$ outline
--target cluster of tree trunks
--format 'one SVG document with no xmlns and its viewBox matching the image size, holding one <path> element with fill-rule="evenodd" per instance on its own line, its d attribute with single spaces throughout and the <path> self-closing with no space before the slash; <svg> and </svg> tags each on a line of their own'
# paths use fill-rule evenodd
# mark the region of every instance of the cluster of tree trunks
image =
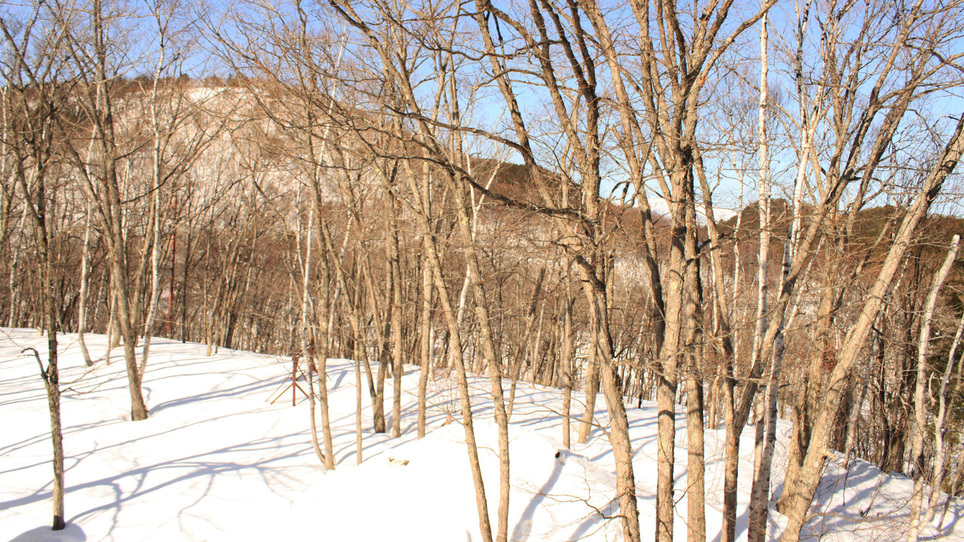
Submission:
<svg viewBox="0 0 964 542">
<path fill-rule="evenodd" d="M 956 358 L 963 327 L 957 240 L 962 220 L 929 215 L 964 151 L 964 119 L 926 116 L 948 104 L 942 93 L 961 86 L 959 5 L 804 2 L 777 18 L 768 16 L 776 0 L 750 6 L 711 1 L 684 6 L 640 1 L 616 10 L 589 0 L 535 0 L 512 7 L 492 3 L 246 2 L 194 20 L 175 2 L 132 8 L 91 0 L 76 8 L 44 3 L 0 16 L 3 43 L 0 223 L 0 322 L 42 329 L 50 339 L 46 362 L 37 351 L 50 403 L 55 462 L 54 528 L 64 527 L 57 332 L 78 331 L 87 364 L 109 361 L 109 353 L 87 351 L 84 332 L 107 332 L 123 350 L 134 421 L 149 416 L 142 389 L 154 335 L 277 354 L 298 352 L 318 365 L 309 390 L 313 446 L 324 468 L 335 469 L 326 378 L 328 356 L 354 359 L 358 386 L 355 460 L 362 461 L 364 427 L 402 436 L 406 370 L 417 366 L 416 435 L 425 436 L 432 381 L 453 377 L 476 491 L 480 529 L 485 540 L 508 540 L 510 421 L 519 380 L 563 389 L 562 441 L 585 443 L 598 425 L 596 395 L 604 394 L 624 539 L 642 541 L 628 399 L 655 401 L 658 423 L 656 540 L 672 541 L 680 489 L 675 478 L 678 403 L 685 409 L 687 540 L 706 540 L 705 429 L 725 425 L 722 541 L 735 540 L 741 434 L 749 424 L 756 435 L 748 539 L 766 541 L 773 507 L 789 519 L 784 539 L 800 538 L 825 464 L 833 449 L 915 477 L 908 538 L 915 540 L 936 514 L 941 489 L 959 491 L 962 426 L 953 409 L 964 367 Z M 493 526 L 472 417 L 489 406 L 498 429 L 499 497 Z M 794 423 L 783 493 L 770 497 L 777 417 L 788 410 Z M 154 21 L 143 59 L 131 61 L 118 48 L 134 20 Z M 199 80 L 180 75 L 204 59 L 216 59 L 231 76 Z M 737 216 L 724 220 L 714 204 L 737 184 Z M 469 374 L 487 375 L 488 404 L 473 404 Z M 755 182 L 755 202 L 745 206 L 743 187 Z M 758 31 L 759 55 L 747 52 Z"/>
</svg>

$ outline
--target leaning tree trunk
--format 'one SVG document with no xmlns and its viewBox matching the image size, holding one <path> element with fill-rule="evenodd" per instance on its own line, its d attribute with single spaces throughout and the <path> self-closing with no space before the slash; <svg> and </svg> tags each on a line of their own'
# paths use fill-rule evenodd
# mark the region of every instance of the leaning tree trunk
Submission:
<svg viewBox="0 0 964 542">
<path fill-rule="evenodd" d="M 468 213 L 468 204 L 465 199 L 465 185 L 453 183 L 453 190 L 456 196 L 460 229 L 465 247 L 465 257 L 472 285 L 476 318 L 481 331 L 483 352 L 489 377 L 495 418 L 498 434 L 500 485 L 500 494 L 496 535 L 496 542 L 506 542 L 508 538 L 508 521 L 510 486 L 508 418 L 502 385 L 501 364 L 496 351 L 488 309 L 473 233 L 474 226 Z"/>
<path fill-rule="evenodd" d="M 617 484 L 617 497 L 623 522 L 623 539 L 628 542 L 641 540 L 635 478 L 632 460 L 634 455 L 624 403 L 621 383 L 614 366 L 612 341 L 610 337 L 605 285 L 591 269 L 581 266 L 587 299 L 594 314 L 594 324 L 597 328 L 593 333 L 593 343 L 590 347 L 597 351 L 600 378 L 609 415 L 609 438 L 616 464 Z"/>
<path fill-rule="evenodd" d="M 458 385 L 461 400 L 462 418 L 476 498 L 481 533 L 484 542 L 493 542 L 491 522 L 489 518 L 487 501 L 481 469 L 471 407 L 471 397 L 468 386 L 467 373 L 462 355 L 461 331 L 458 327 L 456 314 L 449 300 L 447 288 L 441 272 L 441 266 L 434 242 L 429 244 L 429 254 L 435 285 L 449 332 L 451 364 L 457 369 Z"/>
<path fill-rule="evenodd" d="M 946 179 L 954 170 L 964 151 L 964 117 L 958 121 L 954 134 L 925 180 L 914 202 L 907 212 L 896 235 L 878 276 L 856 321 L 848 334 L 837 358 L 837 364 L 831 375 L 829 385 L 818 410 L 809 449 L 804 460 L 800 475 L 793 485 L 784 489 L 790 493 L 786 509 L 788 521 L 783 539 L 787 542 L 798 542 L 807 517 L 807 513 L 818 485 L 828 449 L 828 445 L 841 400 L 847 387 L 847 381 L 853 367 L 857 362 L 865 340 L 880 308 L 883 298 L 910 243 L 913 233 L 937 196 Z"/>
<path fill-rule="evenodd" d="M 453 366 L 456 370 L 462 417 L 471 474 L 475 491 L 478 519 L 483 542 L 493 542 L 491 521 L 489 517 L 487 500 L 474 426 L 471 398 L 468 385 L 467 373 L 462 353 L 462 342 L 458 316 L 452 304 L 448 287 L 442 274 L 442 265 L 431 223 L 430 216 L 426 211 L 427 207 L 427 199 L 412 207 L 423 239 L 424 257 L 433 281 L 448 333 L 450 362 L 448 366 Z M 405 164 L 413 193 L 422 194 L 416 183 L 414 170 L 407 161 Z M 386 182 L 386 190 L 394 190 L 390 183 Z"/>
</svg>

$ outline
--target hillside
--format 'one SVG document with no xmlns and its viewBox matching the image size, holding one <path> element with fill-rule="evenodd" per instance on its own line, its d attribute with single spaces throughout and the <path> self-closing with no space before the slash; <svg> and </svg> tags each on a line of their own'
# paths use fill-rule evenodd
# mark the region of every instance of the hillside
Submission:
<svg viewBox="0 0 964 542">
<path fill-rule="evenodd" d="M 291 407 L 289 360 L 223 349 L 208 358 L 202 346 L 157 339 L 144 385 L 151 417 L 143 422 L 128 423 L 128 393 L 121 360 L 85 369 L 73 334 L 62 338 L 68 530 L 49 532 L 50 452 L 46 401 L 36 363 L 25 347 L 43 351 L 45 341 L 33 330 L 5 329 L 0 331 L 0 515 L 0 540 L 27 541 L 410 540 L 429 541 L 480 540 L 454 385 L 441 374 L 430 385 L 430 433 L 422 440 L 414 439 L 416 369 L 406 372 L 402 439 L 371 433 L 371 412 L 364 413 L 364 462 L 356 467 L 354 421 L 355 378 L 352 362 L 334 359 L 328 364 L 337 470 L 325 474 L 312 450 L 306 399 Z M 619 540 L 619 524 L 604 517 L 614 515 L 614 466 L 604 431 L 595 429 L 588 443 L 562 452 L 559 391 L 521 383 L 511 424 L 512 488 L 509 531 L 511 540 Z M 859 460 L 846 479 L 835 462 L 826 473 L 809 528 L 811 540 L 895 540 L 903 538 L 907 499 L 913 484 L 903 476 L 887 476 Z M 629 409 L 643 534 L 654 529 L 655 459 L 655 406 Z M 480 416 L 477 423 L 491 509 L 497 500 L 494 425 L 487 410 L 486 383 L 480 379 L 472 382 Z M 718 539 L 722 489 L 722 429 L 707 432 L 708 534 Z M 945 540 L 964 540 L 964 527 L 957 527 L 963 503 L 952 502 L 941 537 Z M 741 489 L 748 488 L 752 453 L 752 433 L 744 433 Z M 685 483 L 685 442 L 678 440 L 677 460 L 678 484 Z M 745 539 L 747 494 L 741 493 L 738 532 Z M 104 356 L 105 338 L 97 335 L 88 338 L 94 356 Z M 771 513 L 770 535 L 779 536 L 781 515 Z M 787 426 L 781 426 L 777 462 L 781 461 Z M 682 520 L 676 526 L 677 539 L 686 539 Z M 582 411 L 576 394 L 573 413 Z M 676 507 L 685 511 L 685 495 Z M 457 422 L 445 424 L 450 412 Z M 605 427 L 606 414 L 596 412 Z"/>
</svg>

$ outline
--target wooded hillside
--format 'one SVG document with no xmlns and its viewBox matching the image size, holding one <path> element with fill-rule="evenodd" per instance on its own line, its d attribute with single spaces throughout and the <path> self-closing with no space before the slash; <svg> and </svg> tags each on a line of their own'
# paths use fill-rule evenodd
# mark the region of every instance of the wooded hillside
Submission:
<svg viewBox="0 0 964 542">
<path fill-rule="evenodd" d="M 312 390 L 315 447 L 322 465 L 333 468 L 325 372 L 328 357 L 357 360 L 374 416 L 356 423 L 398 436 L 402 364 L 419 365 L 419 437 L 425 433 L 425 389 L 439 371 L 455 371 L 484 539 L 507 541 L 509 419 L 519 379 L 565 390 L 564 441 L 587 439 L 599 391 L 608 408 L 624 538 L 651 539 L 641 532 L 626 411 L 646 399 L 659 406 L 656 541 L 671 541 L 675 517 L 685 517 L 690 541 L 706 540 L 703 428 L 725 426 L 727 435 L 722 542 L 734 541 L 740 432 L 751 426 L 757 435 L 748 539 L 765 540 L 768 513 L 788 517 L 784 540 L 798 540 L 828 456 L 859 457 L 917 480 L 908 538 L 915 540 L 941 511 L 940 491 L 962 491 L 964 269 L 957 252 L 964 219 L 931 213 L 934 203 L 955 203 L 964 134 L 960 105 L 964 11 L 957 3 L 846 2 L 744 5 L 718 1 L 601 6 L 589 0 L 502 5 L 490 3 L 254 2 L 199 7 L 165 1 L 133 5 L 93 0 L 74 5 L 31 2 L 0 7 L 0 189 L 0 323 L 46 331 L 52 352 L 44 363 L 58 480 L 63 474 L 55 332 L 108 333 L 127 366 L 133 421 L 151 415 L 141 389 L 153 335 L 223 347 L 319 359 Z M 482 487 L 467 382 L 468 373 L 487 374 L 499 434 L 500 488 Z M 687 509 L 674 510 L 675 404 L 686 403 Z M 776 417 L 793 420 L 793 444 L 782 493 L 770 495 Z M 63 526 L 62 484 L 55 493 L 54 526 Z M 570 411 L 570 394 L 585 394 L 586 411 Z M 738 213 L 724 220 L 716 204 L 725 199 Z"/>
</svg>

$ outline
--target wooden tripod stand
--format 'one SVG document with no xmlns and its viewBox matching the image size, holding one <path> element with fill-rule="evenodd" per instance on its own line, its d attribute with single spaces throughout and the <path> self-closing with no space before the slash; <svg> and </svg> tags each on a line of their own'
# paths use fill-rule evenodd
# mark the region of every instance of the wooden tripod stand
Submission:
<svg viewBox="0 0 964 542">
<path fill-rule="evenodd" d="M 282 390 L 279 386 L 280 392 L 277 390 L 269 397 L 271 405 L 276 402 L 290 389 L 292 393 L 292 406 L 297 405 L 297 393 L 300 391 L 303 396 L 308 397 L 308 393 L 303 390 L 297 381 L 300 375 L 304 375 L 304 371 L 299 371 L 301 353 L 298 349 L 291 352 L 292 368 L 290 382 L 286 380 L 287 385 Z M 317 371 L 314 345 L 313 341 L 307 346 L 307 355 L 308 373 L 307 378 L 311 378 Z"/>
</svg>

